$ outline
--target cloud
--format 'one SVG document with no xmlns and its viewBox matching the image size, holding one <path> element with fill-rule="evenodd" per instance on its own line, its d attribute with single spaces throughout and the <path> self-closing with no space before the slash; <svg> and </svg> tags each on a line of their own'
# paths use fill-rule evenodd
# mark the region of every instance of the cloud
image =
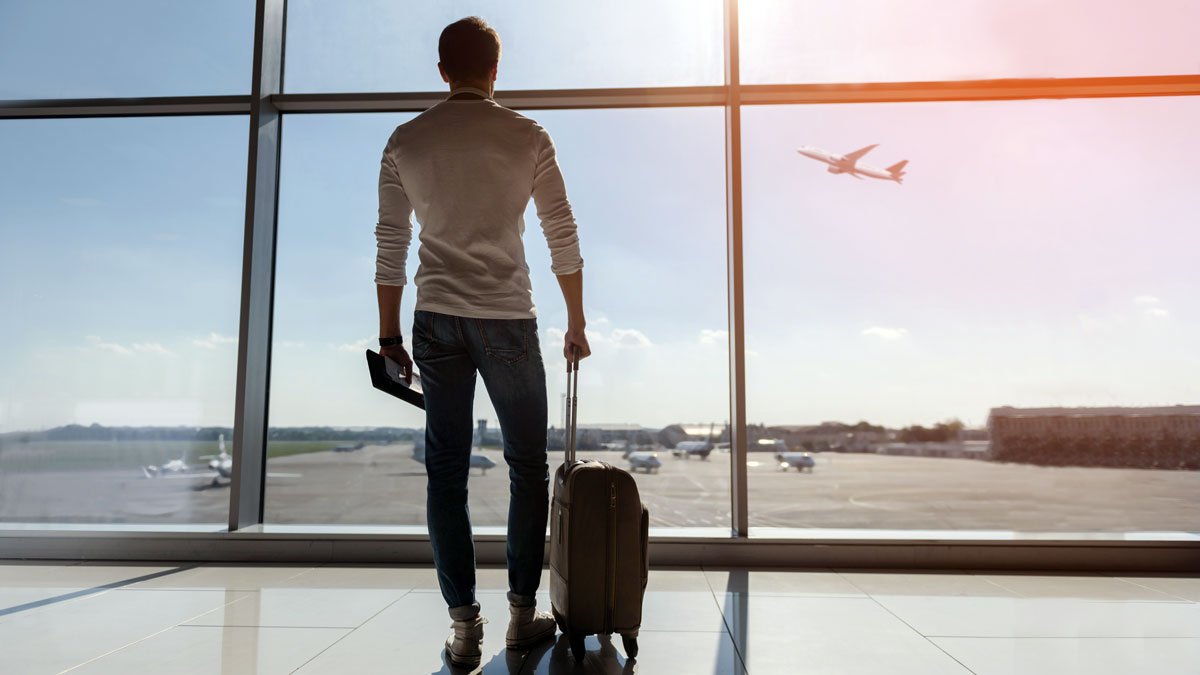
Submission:
<svg viewBox="0 0 1200 675">
<path fill-rule="evenodd" d="M 208 337 L 193 339 L 191 343 L 195 346 L 207 349 L 215 349 L 218 345 L 229 344 L 237 344 L 238 337 L 229 336 L 225 336 L 212 332 Z"/>
<path fill-rule="evenodd" d="M 90 335 L 85 338 L 96 349 L 106 351 L 123 356 L 131 356 L 135 354 L 154 354 L 166 356 L 175 356 L 173 352 L 157 342 L 134 343 L 130 346 L 104 341 L 100 336 Z"/>
<path fill-rule="evenodd" d="M 727 342 L 729 336 L 727 330 L 701 329 L 699 339 L 700 344 L 709 345 Z"/>
<path fill-rule="evenodd" d="M 653 345 L 647 336 L 640 331 L 635 329 L 613 329 L 610 339 L 613 343 L 619 346 L 630 347 L 652 347 Z"/>
<path fill-rule="evenodd" d="M 155 342 L 151 342 L 147 343 L 135 343 L 131 346 L 135 352 L 142 353 L 157 354 L 167 356 L 175 356 L 174 352 L 169 350 L 159 343 Z"/>
<path fill-rule="evenodd" d="M 907 328 L 893 327 L 873 326 L 861 331 L 862 335 L 872 337 L 876 337 L 883 340 L 892 341 L 902 339 L 906 337 L 908 333 Z"/>
<path fill-rule="evenodd" d="M 1145 295 L 1134 297 L 1135 303 L 1144 307 L 1144 315 L 1157 318 L 1166 318 L 1170 316 L 1170 311 L 1162 306 L 1163 303 L 1161 299 L 1155 296 Z"/>
<path fill-rule="evenodd" d="M 276 343 L 276 346 L 283 348 L 300 348 L 305 347 L 305 343 L 302 341 L 292 341 L 284 340 Z"/>
<path fill-rule="evenodd" d="M 341 344 L 336 346 L 337 350 L 345 352 L 361 352 L 372 346 L 372 338 L 370 336 L 348 343 Z"/>
<path fill-rule="evenodd" d="M 100 341 L 93 342 L 93 344 L 96 348 L 121 355 L 127 356 L 133 354 L 132 350 L 119 344 Z"/>
<path fill-rule="evenodd" d="M 619 348 L 650 348 L 654 346 L 651 340 L 638 329 L 614 329 L 606 334 L 600 331 L 584 330 L 589 342 L 593 345 L 604 345 Z M 560 346 L 564 344 L 565 331 L 556 327 L 548 327 L 544 331 L 549 346 Z"/>
</svg>

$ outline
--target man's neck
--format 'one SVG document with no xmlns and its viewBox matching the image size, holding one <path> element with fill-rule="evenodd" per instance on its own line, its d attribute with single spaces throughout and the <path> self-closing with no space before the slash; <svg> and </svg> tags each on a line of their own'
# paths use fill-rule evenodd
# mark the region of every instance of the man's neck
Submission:
<svg viewBox="0 0 1200 675">
<path fill-rule="evenodd" d="M 492 83 L 479 81 L 481 82 L 458 82 L 450 83 L 450 88 L 451 92 L 466 88 L 470 88 L 485 92 L 489 98 L 493 94 Z M 465 98 L 477 99 L 481 97 L 475 92 L 461 92 L 454 95 L 453 98 Z"/>
</svg>

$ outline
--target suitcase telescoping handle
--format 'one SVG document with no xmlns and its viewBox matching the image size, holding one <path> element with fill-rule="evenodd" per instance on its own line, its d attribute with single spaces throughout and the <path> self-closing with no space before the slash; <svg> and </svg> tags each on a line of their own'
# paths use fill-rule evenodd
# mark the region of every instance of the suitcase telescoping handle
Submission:
<svg viewBox="0 0 1200 675">
<path fill-rule="evenodd" d="M 578 352 L 578 347 L 572 346 L 567 365 L 567 399 L 566 406 L 568 415 L 567 428 L 565 432 L 565 462 L 568 467 L 575 462 L 576 454 L 577 406 L 578 372 L 579 365 Z"/>
</svg>

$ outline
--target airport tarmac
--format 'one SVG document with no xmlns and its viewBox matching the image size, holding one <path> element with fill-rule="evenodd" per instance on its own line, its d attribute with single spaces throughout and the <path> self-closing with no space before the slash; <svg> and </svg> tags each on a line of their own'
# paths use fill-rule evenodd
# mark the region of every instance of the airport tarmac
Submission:
<svg viewBox="0 0 1200 675">
<path fill-rule="evenodd" d="M 830 453 L 818 454 L 813 472 L 782 471 L 769 453 L 751 453 L 749 467 L 751 525 L 772 527 L 1103 532 L 1194 531 L 1200 519 L 1200 472 L 1030 466 L 969 460 Z M 404 443 L 336 453 L 327 451 L 270 459 L 267 471 L 300 475 L 296 477 L 267 477 L 266 522 L 277 524 L 423 525 L 425 521 L 425 468 L 411 458 L 411 444 Z M 229 487 L 211 487 L 206 480 L 145 478 L 138 468 L 92 471 L 0 472 L 0 520 L 10 522 L 59 522 L 183 524 L 226 523 Z M 713 453 L 708 460 L 675 458 L 667 451 L 658 452 L 663 465 L 657 474 L 635 474 L 654 527 L 729 527 L 729 454 Z M 472 470 L 470 508 L 475 525 L 505 525 L 508 499 L 507 473 L 499 450 L 485 451 L 499 465 L 485 474 Z M 625 466 L 619 452 L 603 451 L 580 454 Z"/>
</svg>

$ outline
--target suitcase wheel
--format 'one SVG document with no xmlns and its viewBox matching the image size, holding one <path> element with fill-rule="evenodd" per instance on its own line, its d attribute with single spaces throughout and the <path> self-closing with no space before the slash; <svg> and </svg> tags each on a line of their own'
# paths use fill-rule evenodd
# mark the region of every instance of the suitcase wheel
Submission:
<svg viewBox="0 0 1200 675">
<path fill-rule="evenodd" d="M 636 659 L 638 652 L 638 645 L 637 638 L 622 635 L 622 642 L 626 655 L 630 659 Z"/>
<path fill-rule="evenodd" d="M 567 635 L 572 653 L 576 662 L 582 662 L 586 653 L 585 642 L 585 635 L 577 631 L 570 631 Z"/>
</svg>

